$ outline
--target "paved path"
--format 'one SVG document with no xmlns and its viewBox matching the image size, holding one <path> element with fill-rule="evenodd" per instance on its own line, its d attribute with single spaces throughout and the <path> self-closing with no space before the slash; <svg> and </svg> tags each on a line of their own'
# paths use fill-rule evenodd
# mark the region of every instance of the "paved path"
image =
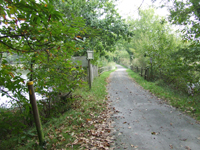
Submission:
<svg viewBox="0 0 200 150">
<path fill-rule="evenodd" d="M 172 149 L 177 150 L 200 150 L 200 125 L 193 119 L 183 114 L 172 107 L 163 103 L 155 97 L 148 92 L 144 90 L 127 75 L 126 69 L 118 65 L 117 64 L 118 69 L 114 72 L 113 72 L 109 78 L 110 83 L 107 87 L 112 107 L 114 107 L 117 112 L 112 117 L 113 121 L 114 121 L 113 125 L 116 132 L 112 133 L 116 136 L 116 143 L 115 145 L 116 149 L 141 150 L 168 150 Z"/>
</svg>

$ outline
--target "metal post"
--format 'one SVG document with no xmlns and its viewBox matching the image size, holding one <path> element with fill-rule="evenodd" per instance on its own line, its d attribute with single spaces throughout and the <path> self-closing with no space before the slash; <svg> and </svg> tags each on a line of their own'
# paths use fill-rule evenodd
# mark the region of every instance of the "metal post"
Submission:
<svg viewBox="0 0 200 150">
<path fill-rule="evenodd" d="M 42 127 L 39 114 L 36 101 L 35 94 L 33 86 L 33 81 L 29 81 L 27 82 L 29 93 L 29 95 L 32 107 L 34 118 L 36 126 L 37 131 L 38 133 L 39 143 L 42 147 L 44 144 L 44 135 L 42 129 Z"/>
</svg>

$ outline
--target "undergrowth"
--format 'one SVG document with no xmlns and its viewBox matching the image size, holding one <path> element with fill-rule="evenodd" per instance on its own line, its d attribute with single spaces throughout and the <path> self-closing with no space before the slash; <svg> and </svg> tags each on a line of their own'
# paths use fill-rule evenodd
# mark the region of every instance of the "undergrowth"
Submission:
<svg viewBox="0 0 200 150">
<path fill-rule="evenodd" d="M 87 84 L 82 88 L 78 89 L 73 93 L 74 97 L 69 110 L 63 113 L 56 117 L 49 119 L 47 123 L 43 124 L 43 129 L 45 137 L 45 141 L 46 143 L 43 147 L 39 146 L 37 134 L 35 127 L 29 129 L 25 131 L 21 134 L 16 136 L 8 135 L 10 137 L 6 140 L 0 141 L 1 149 L 11 149 L 22 150 L 37 149 L 35 150 L 44 149 L 80 149 L 80 145 L 74 144 L 73 143 L 77 136 L 81 136 L 86 137 L 89 135 L 88 131 L 94 128 L 94 125 L 89 123 L 92 119 L 93 120 L 98 117 L 99 114 L 105 110 L 107 104 L 105 98 L 107 94 L 106 89 L 106 79 L 112 71 L 108 71 L 110 72 L 105 72 L 99 77 L 95 79 L 92 85 L 92 89 L 90 91 Z M 65 106 L 68 107 L 70 106 Z"/>
</svg>

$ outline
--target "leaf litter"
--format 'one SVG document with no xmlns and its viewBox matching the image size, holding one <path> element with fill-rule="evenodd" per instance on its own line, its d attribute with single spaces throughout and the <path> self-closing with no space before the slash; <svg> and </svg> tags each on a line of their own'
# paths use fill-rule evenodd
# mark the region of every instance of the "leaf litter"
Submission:
<svg viewBox="0 0 200 150">
<path fill-rule="evenodd" d="M 97 150 L 110 150 L 114 149 L 114 134 L 112 134 L 112 130 L 114 130 L 112 125 L 113 121 L 111 119 L 111 114 L 119 112 L 115 110 L 115 108 L 108 106 L 108 102 L 105 98 L 104 100 L 93 104 L 99 106 L 103 109 L 97 110 L 96 110 L 91 107 L 91 110 L 88 111 L 88 116 L 85 112 L 87 111 L 83 108 L 85 107 L 80 107 L 81 103 L 80 100 L 74 103 L 73 109 L 74 109 L 77 115 L 73 116 L 74 115 L 70 115 L 61 119 L 61 121 L 60 125 L 56 126 L 51 124 L 46 129 L 45 127 L 46 132 L 45 137 L 46 145 L 42 148 L 47 149 L 59 150 L 62 149 L 62 150 L 69 149 L 80 149 L 86 150 L 84 149 Z M 35 137 L 30 141 L 35 141 L 35 145 L 39 145 L 37 137 Z M 81 99 L 84 104 L 83 100 L 84 101 L 91 101 L 92 97 L 90 97 L 90 100 Z"/>
<path fill-rule="evenodd" d="M 103 111 L 96 117 L 92 114 L 90 114 L 91 118 L 87 118 L 86 121 L 85 128 L 88 129 L 86 134 L 78 134 L 80 135 L 75 134 L 72 136 L 76 139 L 71 143 L 66 144 L 68 145 L 64 145 L 67 147 L 72 147 L 72 145 L 80 145 L 79 149 L 84 149 L 97 150 L 95 149 L 102 150 L 110 150 L 114 149 L 114 136 L 111 135 L 112 125 L 111 127 L 112 122 L 110 118 L 111 115 L 115 109 L 116 108 L 109 108 L 107 104 L 107 109 L 106 109 Z M 90 126 L 94 126 L 94 128 L 90 129 L 89 128 Z M 107 101 L 106 103 L 108 104 Z M 116 112 L 115 110 L 114 112 Z"/>
</svg>

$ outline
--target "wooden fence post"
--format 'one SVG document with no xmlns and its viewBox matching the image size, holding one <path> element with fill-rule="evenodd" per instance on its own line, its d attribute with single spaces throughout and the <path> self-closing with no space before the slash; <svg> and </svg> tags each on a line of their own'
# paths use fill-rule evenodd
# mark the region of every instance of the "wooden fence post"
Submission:
<svg viewBox="0 0 200 150">
<path fill-rule="evenodd" d="M 39 114 L 36 101 L 35 94 L 33 86 L 33 81 L 29 81 L 27 82 L 29 93 L 29 95 L 32 107 L 34 118 L 36 126 L 37 131 L 38 133 L 39 143 L 42 147 L 44 144 L 44 135 L 42 129 L 42 127 Z"/>
<path fill-rule="evenodd" d="M 89 89 L 91 89 L 91 83 L 92 85 L 91 76 L 91 72 L 90 59 L 88 59 L 88 72 L 89 80 L 88 81 L 89 85 Z"/>
<path fill-rule="evenodd" d="M 145 72 L 144 79 L 147 80 L 147 68 L 145 68 Z"/>
<path fill-rule="evenodd" d="M 151 80 L 153 80 L 153 67 L 151 62 Z"/>
</svg>

